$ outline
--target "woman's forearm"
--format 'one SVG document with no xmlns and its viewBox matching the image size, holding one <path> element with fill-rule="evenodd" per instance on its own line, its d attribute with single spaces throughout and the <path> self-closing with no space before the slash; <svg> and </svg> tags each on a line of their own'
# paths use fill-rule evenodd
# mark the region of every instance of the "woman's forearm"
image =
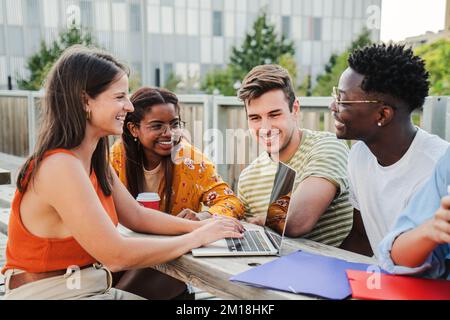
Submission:
<svg viewBox="0 0 450 320">
<path fill-rule="evenodd" d="M 223 218 L 211 220 L 206 223 L 196 222 L 201 227 L 187 234 L 179 236 L 154 239 L 150 238 L 131 238 L 119 237 L 114 248 L 112 256 L 105 256 L 105 260 L 108 260 L 110 268 L 115 271 L 143 268 L 167 262 L 176 258 L 190 251 L 191 249 L 229 237 L 236 238 L 243 238 L 243 227 L 230 219 Z"/>
<path fill-rule="evenodd" d="M 114 261 L 107 265 L 106 265 L 111 271 L 116 272 L 126 270 L 145 268 L 168 262 L 177 258 L 188 252 L 192 249 L 202 245 L 202 239 L 200 239 L 196 233 L 191 233 L 171 238 L 159 239 L 131 238 L 123 238 L 122 242 L 117 248 L 115 257 L 109 261 Z"/>
<path fill-rule="evenodd" d="M 427 259 L 438 245 L 438 244 L 429 237 L 429 222 L 428 222 L 420 226 L 399 236 L 394 242 L 391 252 L 391 258 L 396 265 L 414 268 L 421 266 Z"/>
<path fill-rule="evenodd" d="M 179 235 L 191 232 L 201 226 L 200 222 L 193 221 L 176 217 L 169 214 L 164 213 L 150 209 L 147 209 L 143 207 L 140 207 L 139 217 L 138 223 L 135 224 L 131 229 L 136 232 L 153 234 L 168 235 Z"/>
</svg>

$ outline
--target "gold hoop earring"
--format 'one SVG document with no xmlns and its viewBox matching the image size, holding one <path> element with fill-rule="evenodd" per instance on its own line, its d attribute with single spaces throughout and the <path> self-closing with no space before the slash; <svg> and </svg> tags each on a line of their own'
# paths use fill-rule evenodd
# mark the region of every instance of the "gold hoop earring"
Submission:
<svg viewBox="0 0 450 320">
<path fill-rule="evenodd" d="M 91 120 L 92 115 L 91 114 L 91 110 L 86 110 L 86 118 L 88 121 Z"/>
</svg>

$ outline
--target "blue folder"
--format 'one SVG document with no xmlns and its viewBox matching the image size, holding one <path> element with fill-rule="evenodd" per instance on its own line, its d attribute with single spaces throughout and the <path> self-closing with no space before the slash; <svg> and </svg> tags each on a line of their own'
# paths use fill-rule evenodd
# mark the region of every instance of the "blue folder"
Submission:
<svg viewBox="0 0 450 320">
<path fill-rule="evenodd" d="M 337 300 L 345 299 L 351 295 L 351 288 L 346 273 L 348 269 L 363 271 L 367 271 L 369 264 L 353 263 L 338 259 L 300 251 L 298 251 L 234 276 L 229 280 L 253 286 L 299 294 L 303 294 Z"/>
</svg>

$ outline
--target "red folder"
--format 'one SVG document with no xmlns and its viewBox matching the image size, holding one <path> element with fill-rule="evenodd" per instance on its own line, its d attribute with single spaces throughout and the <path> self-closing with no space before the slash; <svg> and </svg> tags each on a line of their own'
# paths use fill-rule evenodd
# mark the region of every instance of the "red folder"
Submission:
<svg viewBox="0 0 450 320">
<path fill-rule="evenodd" d="M 347 276 L 349 280 L 352 291 L 352 297 L 357 299 L 380 300 L 450 300 L 450 281 L 442 280 L 433 280 L 416 278 L 404 276 L 389 275 L 379 273 L 375 274 L 362 271 L 347 270 Z"/>
</svg>

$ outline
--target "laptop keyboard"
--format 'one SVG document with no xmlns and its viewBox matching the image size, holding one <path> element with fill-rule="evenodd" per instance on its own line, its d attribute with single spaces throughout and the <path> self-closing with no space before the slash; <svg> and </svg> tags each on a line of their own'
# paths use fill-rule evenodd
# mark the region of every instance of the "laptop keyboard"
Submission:
<svg viewBox="0 0 450 320">
<path fill-rule="evenodd" d="M 252 230 L 248 230 L 244 232 L 244 236 L 242 239 L 226 238 L 226 240 L 228 247 L 231 252 L 269 252 L 270 250 L 266 242 L 259 231 Z"/>
</svg>

